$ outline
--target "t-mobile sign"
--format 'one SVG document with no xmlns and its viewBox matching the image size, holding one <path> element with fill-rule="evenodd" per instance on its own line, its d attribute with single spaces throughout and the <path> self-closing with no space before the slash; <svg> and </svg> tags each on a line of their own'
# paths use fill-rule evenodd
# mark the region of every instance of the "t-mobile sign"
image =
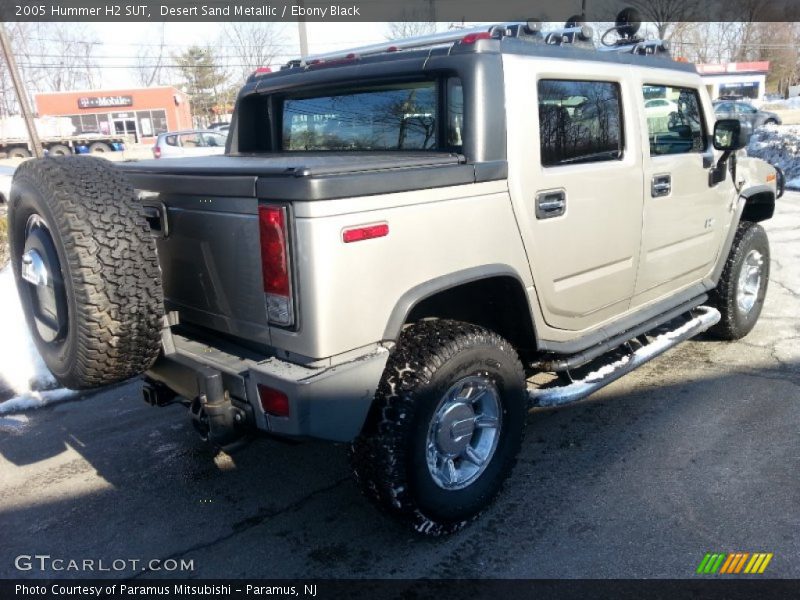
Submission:
<svg viewBox="0 0 800 600">
<path fill-rule="evenodd" d="M 105 96 L 83 97 L 78 98 L 78 107 L 81 109 L 110 107 L 124 107 L 133 105 L 133 100 L 132 96 L 126 96 L 119 95 L 115 96 Z"/>
</svg>

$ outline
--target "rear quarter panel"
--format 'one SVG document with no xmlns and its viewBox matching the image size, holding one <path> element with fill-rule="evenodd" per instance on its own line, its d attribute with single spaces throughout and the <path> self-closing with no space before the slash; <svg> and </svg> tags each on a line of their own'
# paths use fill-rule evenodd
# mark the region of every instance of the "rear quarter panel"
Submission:
<svg viewBox="0 0 800 600">
<path fill-rule="evenodd" d="M 272 344 L 277 348 L 314 358 L 330 357 L 383 340 L 387 324 L 400 298 L 411 289 L 430 280 L 477 266 L 497 264 L 509 265 L 526 287 L 532 286 L 530 271 L 508 195 L 507 184 L 505 180 L 428 190 L 318 202 L 297 202 L 293 207 L 295 222 L 295 268 L 298 290 L 299 330 L 271 329 Z M 390 233 L 385 237 L 351 243 L 343 243 L 343 231 L 348 228 L 387 222 Z"/>
</svg>

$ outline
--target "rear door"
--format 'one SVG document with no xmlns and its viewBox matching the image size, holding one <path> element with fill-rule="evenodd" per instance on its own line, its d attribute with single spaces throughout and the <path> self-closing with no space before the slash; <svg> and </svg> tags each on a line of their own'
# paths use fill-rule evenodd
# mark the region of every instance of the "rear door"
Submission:
<svg viewBox="0 0 800 600">
<path fill-rule="evenodd" d="M 643 177 L 635 111 L 628 110 L 635 100 L 625 82 L 625 66 L 561 61 L 542 62 L 507 54 L 504 59 L 508 129 L 509 184 L 512 200 L 532 269 L 536 291 L 545 321 L 552 327 L 574 331 L 590 328 L 627 310 L 634 288 L 641 235 Z"/>
<path fill-rule="evenodd" d="M 677 109 L 664 118 L 642 113 L 644 181 L 644 204 L 642 249 L 633 305 L 639 306 L 700 281 L 713 270 L 722 240 L 722 234 L 730 220 L 730 180 L 713 188 L 709 186 L 709 170 L 715 157 L 709 141 L 709 133 L 714 121 L 714 114 L 706 96 L 701 95 L 696 78 L 677 73 L 642 71 L 640 102 L 656 93 L 675 103 Z"/>
</svg>

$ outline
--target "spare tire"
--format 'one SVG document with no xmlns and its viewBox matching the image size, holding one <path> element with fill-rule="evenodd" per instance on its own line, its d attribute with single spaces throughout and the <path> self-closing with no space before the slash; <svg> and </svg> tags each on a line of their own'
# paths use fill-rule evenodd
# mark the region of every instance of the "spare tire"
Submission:
<svg viewBox="0 0 800 600">
<path fill-rule="evenodd" d="M 69 156 L 29 160 L 17 168 L 9 204 L 9 240 L 14 273 L 25 316 L 35 343 L 47 366 L 62 385 L 72 389 L 89 389 L 125 380 L 148 369 L 159 354 L 163 304 L 161 277 L 154 240 L 132 187 L 120 170 L 106 160 L 91 157 Z"/>
</svg>

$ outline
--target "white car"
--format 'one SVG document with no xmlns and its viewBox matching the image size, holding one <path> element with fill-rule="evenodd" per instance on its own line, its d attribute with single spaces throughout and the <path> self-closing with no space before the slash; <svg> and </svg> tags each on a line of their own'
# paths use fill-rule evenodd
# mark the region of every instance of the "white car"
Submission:
<svg viewBox="0 0 800 600">
<path fill-rule="evenodd" d="M 227 135 L 218 131 L 204 130 L 187 130 L 160 134 L 153 148 L 153 154 L 156 159 L 164 157 L 202 156 L 209 155 L 223 154 L 227 139 Z"/>
<path fill-rule="evenodd" d="M 644 103 L 645 113 L 646 117 L 650 118 L 657 117 L 667 117 L 673 112 L 678 112 L 679 108 L 676 102 L 661 98 L 648 100 Z"/>
</svg>

